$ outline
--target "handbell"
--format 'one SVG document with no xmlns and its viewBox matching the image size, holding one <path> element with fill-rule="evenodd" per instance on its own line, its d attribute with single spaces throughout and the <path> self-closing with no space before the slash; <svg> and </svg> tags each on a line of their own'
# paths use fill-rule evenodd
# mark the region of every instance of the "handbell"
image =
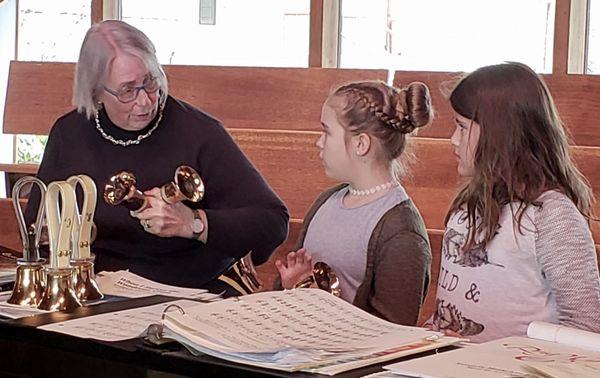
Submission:
<svg viewBox="0 0 600 378">
<path fill-rule="evenodd" d="M 39 247 L 42 225 L 44 217 L 45 207 L 46 186 L 40 179 L 30 176 L 25 176 L 18 180 L 13 187 L 12 201 L 19 226 L 23 247 L 23 258 L 17 259 L 17 269 L 14 287 L 11 296 L 7 301 L 8 303 L 26 306 L 37 306 L 42 299 L 45 287 L 45 276 L 43 270 L 44 259 L 40 258 Z M 29 183 L 37 185 L 40 191 L 40 202 L 38 208 L 35 226 L 31 227 L 27 227 L 19 201 L 20 193 L 22 188 Z"/>
<path fill-rule="evenodd" d="M 295 288 L 305 288 L 310 286 L 314 283 L 316 283 L 317 287 L 330 293 L 337 297 L 341 297 L 341 290 L 339 280 L 335 272 L 325 262 L 316 262 L 313 267 L 312 274 L 295 285 Z"/>
<path fill-rule="evenodd" d="M 87 175 L 76 175 L 68 178 L 67 182 L 72 185 L 74 190 L 79 184 L 83 193 L 83 200 L 81 214 L 76 201 L 75 206 L 74 223 L 72 229 L 71 245 L 73 253 L 70 263 L 75 269 L 73 280 L 74 289 L 78 298 L 83 302 L 91 300 L 102 299 L 103 296 L 95 279 L 94 268 L 94 257 L 89 250 L 92 242 L 93 226 L 93 220 L 96 206 L 97 196 L 96 186 L 93 180 Z"/>
<path fill-rule="evenodd" d="M 164 201 L 171 204 L 184 200 L 187 200 L 193 202 L 198 202 L 203 198 L 205 190 L 203 181 L 197 171 L 191 167 L 186 165 L 182 165 L 177 168 L 174 176 L 174 180 L 166 184 L 161 187 L 161 196 Z"/>
<path fill-rule="evenodd" d="M 64 181 L 49 183 L 45 201 L 50 251 L 50 263 L 46 270 L 47 275 L 45 292 L 38 308 L 43 310 L 54 311 L 65 311 L 69 312 L 82 305 L 75 292 L 73 284 L 74 268 L 69 264 L 72 253 L 71 246 L 71 235 L 74 222 L 76 201 L 75 189 L 70 184 Z M 59 195 L 61 199 L 61 206 L 59 206 Z"/>
<path fill-rule="evenodd" d="M 94 266 L 94 257 L 93 254 L 90 258 L 84 259 L 72 259 L 71 264 L 75 269 L 73 280 L 73 284 L 76 295 L 79 300 L 83 302 L 92 300 L 101 299 L 104 297 L 95 279 Z"/>
<path fill-rule="evenodd" d="M 242 295 L 245 295 L 253 293 L 259 290 L 262 286 L 262 284 L 258 278 L 251 256 L 251 251 L 247 255 L 236 261 L 222 274 L 217 279 L 227 284 Z"/>
<path fill-rule="evenodd" d="M 122 204 L 127 208 L 134 213 L 138 213 L 149 207 L 148 202 L 143 193 L 136 188 L 136 178 L 133 173 L 126 171 L 122 171 L 110 178 L 108 183 L 105 186 L 103 196 L 104 201 L 110 205 L 115 206 Z"/>
</svg>

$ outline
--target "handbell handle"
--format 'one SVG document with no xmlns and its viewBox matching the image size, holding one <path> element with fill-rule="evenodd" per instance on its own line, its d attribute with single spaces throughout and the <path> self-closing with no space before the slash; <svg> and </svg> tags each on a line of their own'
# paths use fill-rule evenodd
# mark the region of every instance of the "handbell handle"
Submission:
<svg viewBox="0 0 600 378">
<path fill-rule="evenodd" d="M 306 288 L 310 287 L 314 282 L 315 284 L 315 279 L 313 275 L 312 274 L 310 275 L 296 284 L 295 283 L 294 288 Z"/>
<path fill-rule="evenodd" d="M 75 210 L 72 231 L 72 251 L 74 259 L 85 259 L 90 258 L 91 254 L 90 250 L 93 220 L 97 202 L 97 189 L 93 179 L 86 175 L 81 174 L 69 177 L 66 181 L 72 186 L 76 194 L 76 189 L 78 185 L 82 187 L 83 197 L 82 210 L 79 212 L 77 201 L 75 203 Z"/>
<path fill-rule="evenodd" d="M 48 223 L 48 230 L 50 249 L 50 269 L 61 269 L 71 267 L 69 262 L 72 253 L 70 244 L 75 215 L 76 197 L 74 189 L 72 185 L 65 181 L 57 181 L 49 184 L 45 202 L 46 206 L 46 215 Z M 59 196 L 61 199 L 61 206 L 59 206 Z"/>
<path fill-rule="evenodd" d="M 45 212 L 45 199 L 47 188 L 43 181 L 33 176 L 25 176 L 18 180 L 13 187 L 12 196 L 12 200 L 18 224 L 23 245 L 23 256 L 26 262 L 36 262 L 40 260 L 39 249 L 39 245 Z M 34 229 L 31 233 L 26 223 L 20 203 L 19 199 L 22 188 L 26 185 L 30 183 L 39 187 L 40 193 L 40 197 Z"/>
</svg>

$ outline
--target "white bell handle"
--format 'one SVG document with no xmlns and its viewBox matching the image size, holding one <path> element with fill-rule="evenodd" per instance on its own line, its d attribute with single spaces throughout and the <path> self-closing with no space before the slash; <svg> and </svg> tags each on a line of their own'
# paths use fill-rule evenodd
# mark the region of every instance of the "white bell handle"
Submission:
<svg viewBox="0 0 600 378">
<path fill-rule="evenodd" d="M 71 249 L 70 245 L 72 228 L 74 223 L 76 198 L 73 186 L 65 181 L 56 181 L 49 184 L 45 200 L 50 250 L 50 263 L 49 267 L 52 269 L 62 269 L 70 267 Z M 61 206 L 59 206 L 59 195 L 61 200 Z"/>
<path fill-rule="evenodd" d="M 69 177 L 66 181 L 72 186 L 76 196 L 76 191 L 77 185 L 81 186 L 83 194 L 83 201 L 81 213 L 79 211 L 77 201 L 75 203 L 75 208 L 74 223 L 72 229 L 73 259 L 86 259 L 91 257 L 90 248 L 93 222 L 97 201 L 97 189 L 93 180 L 87 175 L 80 174 Z"/>
</svg>

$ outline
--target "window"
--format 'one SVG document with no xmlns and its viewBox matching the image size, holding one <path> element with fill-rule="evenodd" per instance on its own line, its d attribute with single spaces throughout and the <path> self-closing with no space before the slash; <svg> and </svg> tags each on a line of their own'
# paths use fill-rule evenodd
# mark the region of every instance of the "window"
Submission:
<svg viewBox="0 0 600 378">
<path fill-rule="evenodd" d="M 91 24 L 90 16 L 91 6 L 90 0 L 51 1 L 19 0 L 17 59 L 29 61 L 54 61 L 73 62 L 77 61 L 81 44 L 84 36 Z"/>
<path fill-rule="evenodd" d="M 215 25 L 215 14 L 216 0 L 200 0 L 200 24 L 207 25 Z"/>
<path fill-rule="evenodd" d="M 600 74 L 600 1 L 596 0 L 589 0 L 588 19 L 588 30 L 586 62 L 586 68 L 585 72 L 589 74 Z"/>
<path fill-rule="evenodd" d="M 527 64 L 539 72 L 552 72 L 552 62 L 555 4 L 555 0 L 504 0 L 500 1 L 462 0 L 447 1 L 437 0 L 406 1 L 380 0 L 362 1 L 358 0 L 343 0 L 342 5 L 342 24 L 340 66 L 350 68 L 392 68 L 404 70 L 454 71 L 471 70 L 484 65 L 508 61 L 519 61 Z"/>
<path fill-rule="evenodd" d="M 309 20 L 310 0 L 214 0 L 210 1 L 196 0 L 179 0 L 175 3 L 167 5 L 164 1 L 154 0 L 122 0 L 122 19 L 144 31 L 155 44 L 160 62 L 166 64 L 212 65 L 231 66 L 308 67 Z M 204 25 L 211 16 L 214 25 Z"/>
</svg>

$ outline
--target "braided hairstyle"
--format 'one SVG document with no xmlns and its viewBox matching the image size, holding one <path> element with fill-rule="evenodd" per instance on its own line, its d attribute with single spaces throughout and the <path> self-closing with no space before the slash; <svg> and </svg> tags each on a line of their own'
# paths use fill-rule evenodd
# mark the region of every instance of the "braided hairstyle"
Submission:
<svg viewBox="0 0 600 378">
<path fill-rule="evenodd" d="M 417 129 L 429 125 L 434 116 L 429 89 L 424 83 L 414 82 L 400 89 L 388 85 L 381 81 L 363 81 L 346 84 L 336 89 L 330 96 L 342 99 L 341 106 L 334 107 L 339 123 L 350 133 L 356 135 L 362 133 L 366 133 L 380 141 L 383 151 L 385 161 L 391 163 L 392 174 L 397 179 L 406 172 L 406 160 L 410 160 L 410 154 L 406 153 L 401 164 L 399 159 L 407 147 L 407 134 L 415 134 Z"/>
</svg>

